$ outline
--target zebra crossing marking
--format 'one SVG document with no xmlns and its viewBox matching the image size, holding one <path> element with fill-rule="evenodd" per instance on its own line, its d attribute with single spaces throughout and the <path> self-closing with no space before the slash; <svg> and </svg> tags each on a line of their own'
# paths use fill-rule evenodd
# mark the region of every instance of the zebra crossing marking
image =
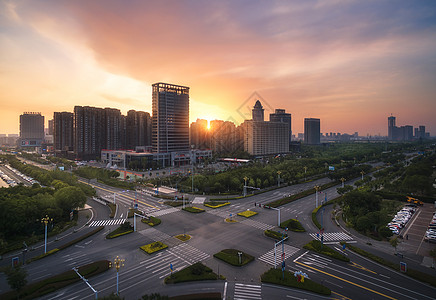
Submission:
<svg viewBox="0 0 436 300">
<path fill-rule="evenodd" d="M 353 238 L 347 234 L 343 232 L 334 232 L 332 233 L 324 233 L 323 236 L 323 240 L 326 242 L 340 241 L 349 240 L 353 240 Z M 317 240 L 321 241 L 321 236 L 319 233 L 318 237 L 316 233 L 310 233 L 310 236 Z"/>
<path fill-rule="evenodd" d="M 269 230 L 275 227 L 275 226 L 268 224 L 267 224 L 260 222 L 248 219 L 242 221 L 239 223 L 245 224 L 249 226 L 263 230 Z"/>
<path fill-rule="evenodd" d="M 171 238 L 171 236 L 154 228 L 149 228 L 137 232 L 155 241 L 163 241 Z"/>
<path fill-rule="evenodd" d="M 111 219 L 107 220 L 100 220 L 94 221 L 89 224 L 89 227 L 105 226 L 118 225 L 122 224 L 127 220 L 125 219 Z"/>
<path fill-rule="evenodd" d="M 261 261 L 271 265 L 274 266 L 274 262 L 275 260 L 277 265 L 280 264 L 281 260 L 282 252 L 282 247 L 277 245 L 276 250 L 276 261 L 274 258 L 274 248 L 269 251 L 258 258 Z M 299 251 L 300 249 L 297 248 L 286 244 L 284 246 L 285 257 L 285 261 L 287 259 Z"/>
<path fill-rule="evenodd" d="M 228 216 L 232 213 L 228 211 L 224 211 L 217 209 L 213 209 L 211 210 L 207 210 L 206 212 L 213 215 L 220 217 L 230 217 Z"/>
<path fill-rule="evenodd" d="M 150 215 L 154 217 L 162 216 L 168 214 L 173 213 L 179 211 L 179 209 L 175 208 L 170 208 L 162 210 L 161 210 L 154 212 L 153 211 Z"/>
<path fill-rule="evenodd" d="M 261 294 L 261 285 L 253 285 L 236 283 L 235 284 L 234 299 L 244 300 L 249 299 L 251 300 L 256 299 L 262 299 Z"/>
<path fill-rule="evenodd" d="M 210 255 L 201 251 L 201 250 L 187 244 L 181 244 L 179 245 L 174 247 L 170 249 L 168 249 L 168 253 L 169 252 L 175 256 L 191 264 L 204 260 L 210 257 Z"/>
</svg>

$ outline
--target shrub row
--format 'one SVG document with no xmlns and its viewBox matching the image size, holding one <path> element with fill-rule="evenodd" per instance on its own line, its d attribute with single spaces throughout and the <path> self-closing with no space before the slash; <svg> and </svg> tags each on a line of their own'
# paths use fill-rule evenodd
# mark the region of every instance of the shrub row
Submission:
<svg viewBox="0 0 436 300">
<path fill-rule="evenodd" d="M 114 218 L 116 211 L 116 206 L 115 204 L 110 202 L 106 202 L 108 207 L 109 207 L 111 212 L 109 217 L 112 218 Z"/>
<path fill-rule="evenodd" d="M 264 232 L 265 236 L 273 238 L 277 240 L 281 240 L 283 235 L 281 232 L 270 230 L 265 230 Z M 286 233 L 284 236 L 288 236 Z"/>
<path fill-rule="evenodd" d="M 304 232 L 306 231 L 302 225 L 298 220 L 294 219 L 290 219 L 281 223 L 280 224 L 280 228 L 284 228 L 282 229 L 288 228 L 288 230 L 296 232 Z"/>
<path fill-rule="evenodd" d="M 400 272 L 400 268 L 399 264 L 391 262 L 357 247 L 341 241 L 341 245 L 345 243 L 348 248 L 353 251 L 378 263 L 393 269 Z M 436 276 L 431 275 L 412 269 L 408 268 L 405 274 L 415 279 L 426 283 L 436 287 Z"/>
<path fill-rule="evenodd" d="M 142 222 L 149 225 L 150 226 L 156 226 L 160 224 L 161 222 L 162 221 L 158 218 L 151 216 L 149 216 L 148 219 L 144 219 L 144 218 L 140 221 Z"/>
<path fill-rule="evenodd" d="M 253 211 L 247 210 L 239 213 L 237 213 L 238 216 L 242 216 L 248 218 L 258 214 L 258 213 Z"/>
<path fill-rule="evenodd" d="M 196 207 L 186 207 L 182 209 L 191 213 L 200 213 L 205 211 L 206 210 Z"/>
<path fill-rule="evenodd" d="M 205 202 L 204 205 L 204 206 L 209 207 L 214 209 L 222 207 L 230 204 L 230 202 L 218 202 L 213 201 L 209 202 Z"/>
<path fill-rule="evenodd" d="M 140 249 L 149 254 L 151 254 L 158 251 L 162 250 L 168 247 L 167 245 L 159 241 L 157 241 L 140 247 Z"/>
<path fill-rule="evenodd" d="M 306 244 L 303 248 L 331 257 L 342 261 L 349 262 L 350 260 L 348 257 L 332 249 L 325 245 L 321 245 L 323 244 L 319 241 L 317 240 L 312 240 L 312 241 Z"/>
<path fill-rule="evenodd" d="M 213 272 L 210 268 L 204 265 L 200 262 L 192 265 L 177 272 L 176 272 L 169 276 L 165 278 L 164 282 L 167 284 L 174 283 L 178 283 L 192 281 L 213 280 L 222 279 L 226 279 L 222 276 L 219 276 Z"/>
</svg>

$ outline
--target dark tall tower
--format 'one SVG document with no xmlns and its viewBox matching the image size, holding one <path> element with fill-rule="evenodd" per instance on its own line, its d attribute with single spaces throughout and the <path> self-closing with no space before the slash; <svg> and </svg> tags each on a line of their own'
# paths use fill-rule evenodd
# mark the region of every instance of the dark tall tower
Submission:
<svg viewBox="0 0 436 300">
<path fill-rule="evenodd" d="M 388 117 L 388 140 L 392 140 L 394 139 L 396 123 L 396 119 L 395 117 L 391 115 L 392 116 Z"/>
<path fill-rule="evenodd" d="M 307 144 L 311 145 L 315 145 L 320 144 L 320 119 L 312 118 L 305 118 L 304 121 L 304 142 Z"/>
<path fill-rule="evenodd" d="M 286 113 L 284 109 L 276 109 L 275 112 L 270 114 L 270 122 L 280 122 L 288 124 L 289 132 L 289 140 L 291 143 L 292 131 L 292 126 L 291 122 L 292 118 L 290 113 Z"/>
<path fill-rule="evenodd" d="M 105 114 L 104 109 L 100 108 L 85 106 L 86 107 L 79 106 L 75 106 L 74 111 L 74 152 L 78 158 L 87 159 L 95 159 L 100 156 L 101 150 L 106 148 L 106 137 Z"/>
<path fill-rule="evenodd" d="M 140 111 L 130 110 L 127 114 L 126 122 L 127 130 L 126 129 L 127 138 L 126 147 L 129 149 L 134 149 L 138 146 L 151 146 L 151 118 L 149 113 Z"/>
<path fill-rule="evenodd" d="M 44 117 L 38 112 L 24 112 L 20 117 L 20 141 L 21 146 L 26 147 L 31 147 L 40 146 L 44 139 Z"/>
<path fill-rule="evenodd" d="M 67 112 L 54 112 L 53 123 L 54 150 L 64 150 L 69 151 L 73 150 L 74 141 L 73 136 L 74 138 L 73 121 L 73 113 Z"/>
<path fill-rule="evenodd" d="M 260 101 L 258 100 L 257 100 L 252 110 L 252 120 L 255 121 L 264 121 L 264 110 L 262 105 Z"/>
<path fill-rule="evenodd" d="M 122 138 L 121 140 L 122 132 L 122 120 L 121 113 L 119 109 L 109 108 L 105 108 L 104 111 L 105 132 L 104 133 L 105 140 L 104 147 L 105 149 L 116 150 L 121 149 L 123 145 L 122 144 Z"/>
<path fill-rule="evenodd" d="M 165 83 L 156 83 L 152 85 L 152 145 L 153 152 L 164 153 L 179 151 L 186 151 L 190 149 L 189 142 L 189 87 Z"/>
</svg>

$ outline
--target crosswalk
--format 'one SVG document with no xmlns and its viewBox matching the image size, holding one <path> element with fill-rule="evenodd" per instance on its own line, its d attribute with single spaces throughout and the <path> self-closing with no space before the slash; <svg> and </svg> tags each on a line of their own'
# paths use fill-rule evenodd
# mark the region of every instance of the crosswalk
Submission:
<svg viewBox="0 0 436 300">
<path fill-rule="evenodd" d="M 203 204 L 206 199 L 205 197 L 195 197 L 192 203 L 193 204 Z"/>
<path fill-rule="evenodd" d="M 324 233 L 323 236 L 323 241 L 326 242 L 336 242 L 349 240 L 353 240 L 353 238 L 347 234 L 343 232 L 337 232 L 329 233 L 331 232 L 327 233 Z M 321 235 L 316 236 L 318 235 L 315 233 L 310 233 L 310 236 L 315 239 L 320 241 L 321 239 Z"/>
<path fill-rule="evenodd" d="M 225 210 L 216 209 L 213 209 L 205 211 L 210 214 L 218 216 L 218 217 L 227 218 L 232 214 L 233 216 L 237 214 L 235 214 Z"/>
<path fill-rule="evenodd" d="M 149 215 L 156 217 L 165 215 L 179 211 L 180 211 L 180 209 L 173 207 L 172 208 L 168 208 L 168 209 L 161 210 L 154 212 L 153 212 Z"/>
<path fill-rule="evenodd" d="M 275 226 L 268 224 L 267 224 L 260 222 L 248 219 L 241 221 L 241 223 L 258 229 L 265 230 L 269 230 L 275 227 Z"/>
<path fill-rule="evenodd" d="M 124 219 L 110 219 L 108 220 L 100 220 L 94 221 L 89 224 L 89 227 L 108 226 L 113 225 L 118 225 L 122 224 L 128 220 Z"/>
<path fill-rule="evenodd" d="M 262 299 L 261 292 L 261 285 L 251 285 L 247 284 L 235 283 L 235 288 L 234 295 L 233 299 L 238 300 L 249 300 Z"/>
<path fill-rule="evenodd" d="M 163 241 L 171 238 L 171 236 L 165 233 L 154 228 L 148 228 L 137 232 L 149 238 L 154 241 Z"/>
<path fill-rule="evenodd" d="M 258 260 L 262 261 L 270 265 L 274 266 L 275 261 L 277 265 L 279 265 L 282 259 L 282 246 L 280 245 L 276 247 L 276 260 L 274 257 L 274 248 L 269 251 L 258 258 Z M 297 248 L 286 244 L 284 246 L 285 260 L 287 259 L 299 251 L 300 249 Z"/>
<path fill-rule="evenodd" d="M 205 253 L 198 249 L 185 243 L 184 243 L 177 246 L 170 248 L 168 251 L 176 257 L 189 264 L 193 264 L 197 262 L 202 261 L 210 257 L 210 255 Z"/>
</svg>

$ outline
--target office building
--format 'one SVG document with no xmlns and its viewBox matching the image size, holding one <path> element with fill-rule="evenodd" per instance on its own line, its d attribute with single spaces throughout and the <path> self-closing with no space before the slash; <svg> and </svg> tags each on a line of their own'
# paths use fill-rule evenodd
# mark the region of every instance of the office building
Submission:
<svg viewBox="0 0 436 300">
<path fill-rule="evenodd" d="M 269 155 L 289 152 L 289 124 L 282 122 L 268 122 L 264 121 L 263 108 L 259 100 L 257 100 L 252 111 L 253 120 L 246 120 L 241 126 L 244 133 L 244 150 L 253 155 Z"/>
<path fill-rule="evenodd" d="M 126 121 L 126 148 L 133 150 L 139 147 L 147 146 L 151 146 L 152 129 L 151 122 L 151 118 L 149 113 L 141 111 L 129 110 L 127 114 Z"/>
<path fill-rule="evenodd" d="M 80 158 L 85 160 L 94 159 L 100 156 L 101 149 L 106 149 L 105 126 L 105 114 L 104 109 L 100 108 L 85 106 L 86 107 L 78 106 L 74 106 L 74 152 L 77 158 Z"/>
<path fill-rule="evenodd" d="M 292 139 L 292 117 L 290 113 L 286 113 L 284 109 L 275 109 L 275 113 L 271 113 L 270 116 L 270 122 L 280 122 L 285 123 L 288 125 L 289 131 L 289 140 L 291 143 Z"/>
<path fill-rule="evenodd" d="M 394 140 L 395 129 L 396 125 L 396 119 L 395 117 L 391 115 L 392 116 L 388 117 L 388 140 Z"/>
<path fill-rule="evenodd" d="M 304 143 L 310 145 L 316 145 L 320 144 L 320 119 L 312 118 L 305 118 L 304 121 Z"/>
<path fill-rule="evenodd" d="M 167 153 L 181 151 L 186 151 L 190 149 L 189 140 L 189 87 L 165 83 L 156 83 L 152 85 L 152 142 L 153 152 L 162 153 Z"/>
<path fill-rule="evenodd" d="M 53 145 L 55 151 L 72 151 L 74 144 L 74 117 L 73 113 L 69 112 L 54 112 L 53 121 Z"/>
<path fill-rule="evenodd" d="M 210 140 L 211 150 L 215 153 L 225 153 L 229 154 L 238 150 L 237 139 L 237 129 L 234 123 L 229 121 L 217 120 L 212 120 L 210 127 L 210 136 L 211 136 Z"/>
<path fill-rule="evenodd" d="M 44 140 L 44 117 L 38 112 L 24 112 L 20 117 L 20 145 L 23 147 L 40 147 Z"/>
</svg>

